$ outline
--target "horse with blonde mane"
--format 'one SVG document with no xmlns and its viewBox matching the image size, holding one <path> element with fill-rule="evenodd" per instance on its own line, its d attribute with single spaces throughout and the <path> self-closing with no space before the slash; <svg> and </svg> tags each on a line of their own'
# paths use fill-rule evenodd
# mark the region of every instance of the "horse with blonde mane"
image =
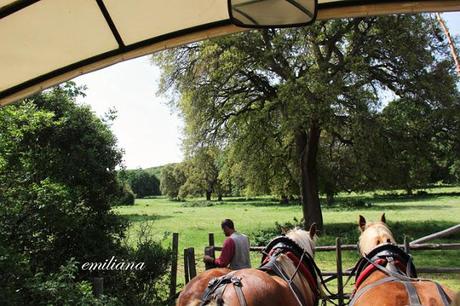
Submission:
<svg viewBox="0 0 460 306">
<path fill-rule="evenodd" d="M 225 269 L 214 269 L 208 270 L 198 275 L 185 286 L 178 299 L 176 306 L 224 305 L 229 306 L 254 306 L 258 305 L 271 306 L 279 305 L 292 306 L 304 306 L 317 305 L 319 292 L 318 276 L 315 271 L 311 271 L 311 265 L 310 261 L 314 256 L 316 224 L 313 224 L 308 231 L 300 229 L 293 229 L 284 236 L 275 238 L 265 249 L 261 267 L 257 269 L 244 269 L 232 271 Z"/>
<path fill-rule="evenodd" d="M 387 225 L 384 213 L 379 221 L 367 223 L 363 216 L 359 216 L 359 228 L 361 232 L 358 245 L 362 257 L 356 266 L 356 277 L 355 288 L 349 306 L 379 305 L 396 306 L 416 305 L 445 306 L 449 305 L 454 296 L 453 291 L 436 283 L 435 281 L 417 278 L 416 272 L 411 257 L 397 246 L 392 233 Z"/>
</svg>

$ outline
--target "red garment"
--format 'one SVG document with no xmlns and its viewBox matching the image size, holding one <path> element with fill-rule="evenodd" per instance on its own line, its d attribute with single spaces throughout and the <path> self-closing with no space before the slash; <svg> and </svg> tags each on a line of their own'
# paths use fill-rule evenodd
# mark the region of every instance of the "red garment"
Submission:
<svg viewBox="0 0 460 306">
<path fill-rule="evenodd" d="M 235 253 L 235 243 L 232 238 L 228 237 L 224 242 L 222 250 L 220 257 L 214 260 L 214 264 L 218 266 L 219 267 L 227 267 L 231 261 Z"/>
</svg>

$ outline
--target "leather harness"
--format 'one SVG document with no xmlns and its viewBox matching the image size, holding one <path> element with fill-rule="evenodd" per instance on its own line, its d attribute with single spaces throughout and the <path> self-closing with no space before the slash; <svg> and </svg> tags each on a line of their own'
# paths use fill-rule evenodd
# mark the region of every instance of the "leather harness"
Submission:
<svg viewBox="0 0 460 306">
<path fill-rule="evenodd" d="M 232 284 L 234 288 L 241 306 L 247 306 L 245 298 L 241 288 L 242 288 L 241 278 L 236 277 L 233 275 L 235 271 L 233 271 L 225 275 L 217 278 L 213 278 L 208 284 L 207 288 L 202 296 L 200 306 L 207 305 L 210 301 L 215 300 L 218 306 L 223 306 L 224 302 L 222 297 L 228 284 Z"/>
<path fill-rule="evenodd" d="M 297 243 L 285 236 L 280 236 L 273 239 L 262 252 L 263 253 L 261 265 L 258 269 L 268 273 L 275 274 L 287 282 L 294 296 L 297 300 L 300 306 L 307 306 L 300 289 L 292 281 L 298 271 L 304 276 L 313 292 L 315 297 L 315 305 L 318 305 L 319 300 L 318 298 L 319 288 L 317 279 L 319 270 L 314 262 L 312 257 L 300 247 Z M 235 270 L 225 275 L 211 280 L 201 299 L 200 306 L 204 306 L 210 303 L 210 301 L 215 300 L 219 306 L 224 304 L 222 297 L 228 285 L 232 284 L 236 292 L 240 306 L 247 306 L 242 289 L 242 279 L 234 276 Z M 281 268 L 276 261 L 281 254 L 285 254 L 293 263 L 297 267 L 295 275 L 288 276 Z"/>
<path fill-rule="evenodd" d="M 371 289 L 386 283 L 395 282 L 402 283 L 405 287 L 409 300 L 409 306 L 421 306 L 421 302 L 413 282 L 429 281 L 435 284 L 442 301 L 445 306 L 449 306 L 451 301 L 448 296 L 440 285 L 434 281 L 417 278 L 415 267 L 412 261 L 412 257 L 396 246 L 392 244 L 385 244 L 374 249 L 368 254 L 360 259 L 353 270 L 356 271 L 356 277 L 355 288 L 348 306 L 353 306 L 357 300 Z M 378 270 L 383 272 L 388 276 L 377 281 L 360 288 L 362 284 L 371 274 Z"/>
</svg>

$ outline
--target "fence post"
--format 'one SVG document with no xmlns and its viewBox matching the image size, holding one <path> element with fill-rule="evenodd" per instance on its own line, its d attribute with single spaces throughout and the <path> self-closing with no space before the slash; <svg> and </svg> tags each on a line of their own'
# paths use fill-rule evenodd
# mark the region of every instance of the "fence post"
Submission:
<svg viewBox="0 0 460 306">
<path fill-rule="evenodd" d="M 170 300 L 174 300 L 175 295 L 176 297 L 177 276 L 177 272 L 178 252 L 178 244 L 179 234 L 177 233 L 173 233 L 172 250 L 173 254 L 172 254 L 171 275 L 171 279 L 169 291 L 169 296 Z"/>
<path fill-rule="evenodd" d="M 208 233 L 208 240 L 209 244 L 207 245 L 211 246 L 215 246 L 214 237 L 214 233 Z"/>
<path fill-rule="evenodd" d="M 406 235 L 404 235 L 404 249 L 407 254 L 411 253 L 410 252 L 410 245 L 409 243 Z"/>
<path fill-rule="evenodd" d="M 344 297 L 343 290 L 344 292 L 343 283 L 342 262 L 341 245 L 341 241 L 340 237 L 336 237 L 336 255 L 337 275 L 338 296 L 338 304 L 339 306 L 343 306 L 344 304 Z"/>
<path fill-rule="evenodd" d="M 188 283 L 190 279 L 189 274 L 189 259 L 188 261 L 189 254 L 188 249 L 184 249 L 184 271 L 185 281 L 186 285 Z"/>
<path fill-rule="evenodd" d="M 215 250 L 214 246 L 207 246 L 209 247 L 205 247 L 204 254 L 209 256 L 213 258 L 215 258 Z M 216 267 L 215 266 L 215 265 L 211 263 L 206 262 L 205 265 L 205 269 L 208 270 Z"/>
<path fill-rule="evenodd" d="M 195 257 L 194 248 L 189 248 L 189 272 L 190 280 L 194 278 L 196 275 L 196 264 Z"/>
<path fill-rule="evenodd" d="M 93 292 L 94 296 L 98 297 L 103 294 L 103 278 L 101 277 L 94 277 L 93 280 Z"/>
</svg>

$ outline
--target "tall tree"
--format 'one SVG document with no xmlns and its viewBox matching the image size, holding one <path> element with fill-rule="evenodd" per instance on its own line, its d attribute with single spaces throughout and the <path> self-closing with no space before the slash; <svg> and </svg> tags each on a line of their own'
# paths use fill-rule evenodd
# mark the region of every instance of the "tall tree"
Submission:
<svg viewBox="0 0 460 306">
<path fill-rule="evenodd" d="M 210 201 L 213 193 L 217 194 L 218 200 L 222 200 L 223 190 L 220 178 L 219 177 L 219 165 L 218 160 L 220 151 L 217 148 L 213 147 L 196 148 L 190 157 L 184 162 L 186 179 L 184 184 L 180 187 L 180 197 L 183 198 L 188 195 L 200 195 L 205 194 L 206 200 Z"/>
<path fill-rule="evenodd" d="M 235 140 L 245 144 L 244 155 L 257 155 L 260 151 L 251 149 L 251 144 L 256 143 L 260 146 L 281 141 L 277 147 L 290 154 L 296 165 L 304 218 L 306 227 L 315 222 L 322 227 L 322 216 L 319 198 L 318 154 L 322 135 L 332 135 L 340 142 L 351 145 L 356 141 L 363 141 L 361 133 L 366 134 L 366 125 L 373 121 L 380 108 L 379 102 L 389 91 L 400 97 L 428 95 L 433 91 L 425 89 L 434 85 L 419 82 L 447 61 L 445 42 L 435 39 L 434 34 L 425 29 L 432 26 L 431 20 L 423 15 L 399 15 L 395 16 L 319 21 L 312 26 L 298 29 L 264 30 L 247 32 L 194 44 L 167 51 L 154 56 L 154 61 L 160 65 L 163 71 L 161 93 L 171 93 L 173 106 L 178 108 L 184 115 L 188 139 L 195 144 L 217 143 L 223 146 Z M 450 78 L 449 71 L 444 69 L 443 78 Z M 372 141 L 372 135 L 368 135 L 366 141 Z"/>
<path fill-rule="evenodd" d="M 172 199 L 177 199 L 179 195 L 180 187 L 185 183 L 186 179 L 184 168 L 184 165 L 181 163 L 177 164 L 169 164 L 163 167 L 161 171 L 160 180 L 160 186 L 161 194 L 166 195 Z"/>
<path fill-rule="evenodd" d="M 117 194 L 119 187 L 116 177 L 115 167 L 121 162 L 121 153 L 117 146 L 116 139 L 107 124 L 96 117 L 89 107 L 76 105 L 75 96 L 82 93 L 72 82 L 61 86 L 29 98 L 22 102 L 0 109 L 0 242 L 25 256 L 30 256 L 33 268 L 42 268 L 45 272 L 55 271 L 68 260 L 73 257 L 84 262 L 108 257 L 119 248 L 119 241 L 124 235 L 125 223 L 111 211 L 111 201 Z"/>
</svg>

